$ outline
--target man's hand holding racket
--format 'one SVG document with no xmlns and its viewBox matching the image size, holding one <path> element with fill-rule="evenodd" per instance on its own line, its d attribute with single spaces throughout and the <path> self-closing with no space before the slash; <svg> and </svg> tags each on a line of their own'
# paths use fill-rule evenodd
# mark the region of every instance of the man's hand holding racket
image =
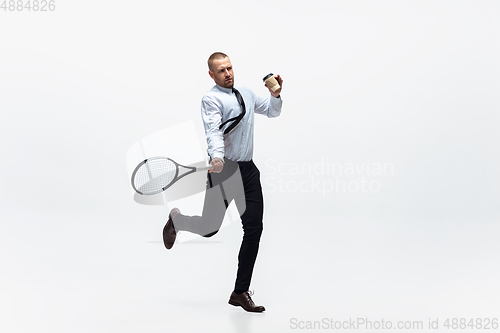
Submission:
<svg viewBox="0 0 500 333">
<path fill-rule="evenodd" d="M 212 159 L 213 160 L 209 163 L 213 166 L 207 171 L 210 173 L 220 173 L 222 170 L 224 165 L 223 161 L 219 158 L 216 157 Z"/>
</svg>

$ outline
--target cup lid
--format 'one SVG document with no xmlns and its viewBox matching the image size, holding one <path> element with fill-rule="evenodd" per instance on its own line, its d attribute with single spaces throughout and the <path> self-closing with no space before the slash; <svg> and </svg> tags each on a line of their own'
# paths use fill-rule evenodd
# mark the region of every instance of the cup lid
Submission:
<svg viewBox="0 0 500 333">
<path fill-rule="evenodd" d="M 263 78 L 263 81 L 267 80 L 267 79 L 275 74 L 271 73 L 267 75 Z"/>
</svg>

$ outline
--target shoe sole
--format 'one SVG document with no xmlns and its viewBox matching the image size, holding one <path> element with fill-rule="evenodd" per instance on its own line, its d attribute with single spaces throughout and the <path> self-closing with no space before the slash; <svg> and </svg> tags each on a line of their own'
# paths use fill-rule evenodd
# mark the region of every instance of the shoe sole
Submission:
<svg viewBox="0 0 500 333">
<path fill-rule="evenodd" d="M 265 311 L 265 309 L 261 311 L 250 311 L 241 306 L 240 304 L 235 302 L 231 300 L 230 301 L 229 299 L 228 304 L 238 307 L 238 306 L 242 307 L 245 311 L 250 312 L 261 313 Z"/>
<path fill-rule="evenodd" d="M 172 242 L 167 242 L 166 239 L 165 231 L 170 222 L 172 225 L 173 223 L 172 219 L 169 215 L 169 219 L 166 224 L 163 230 L 163 239 L 164 245 L 168 251 L 169 250 L 173 247 L 173 246 L 175 242 L 176 234 L 174 237 L 174 241 Z"/>
</svg>

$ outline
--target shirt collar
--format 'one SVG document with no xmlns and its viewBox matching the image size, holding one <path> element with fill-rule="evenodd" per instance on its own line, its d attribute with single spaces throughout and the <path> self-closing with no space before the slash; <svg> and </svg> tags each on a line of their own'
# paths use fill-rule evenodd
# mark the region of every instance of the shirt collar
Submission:
<svg viewBox="0 0 500 333">
<path fill-rule="evenodd" d="M 230 88 L 225 88 L 220 86 L 216 84 L 216 87 L 220 90 L 229 94 L 232 94 L 232 89 Z"/>
</svg>

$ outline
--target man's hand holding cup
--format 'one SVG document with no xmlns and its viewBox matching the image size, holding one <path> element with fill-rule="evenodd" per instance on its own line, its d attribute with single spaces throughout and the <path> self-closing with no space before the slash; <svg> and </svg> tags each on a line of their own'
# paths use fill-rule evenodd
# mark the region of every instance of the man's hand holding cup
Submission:
<svg viewBox="0 0 500 333">
<path fill-rule="evenodd" d="M 282 89 L 282 84 L 283 80 L 281 79 L 280 75 L 275 75 L 271 73 L 264 77 L 263 80 L 265 84 L 265 85 L 269 90 L 272 96 L 278 98 L 280 97 L 280 93 Z"/>
</svg>

